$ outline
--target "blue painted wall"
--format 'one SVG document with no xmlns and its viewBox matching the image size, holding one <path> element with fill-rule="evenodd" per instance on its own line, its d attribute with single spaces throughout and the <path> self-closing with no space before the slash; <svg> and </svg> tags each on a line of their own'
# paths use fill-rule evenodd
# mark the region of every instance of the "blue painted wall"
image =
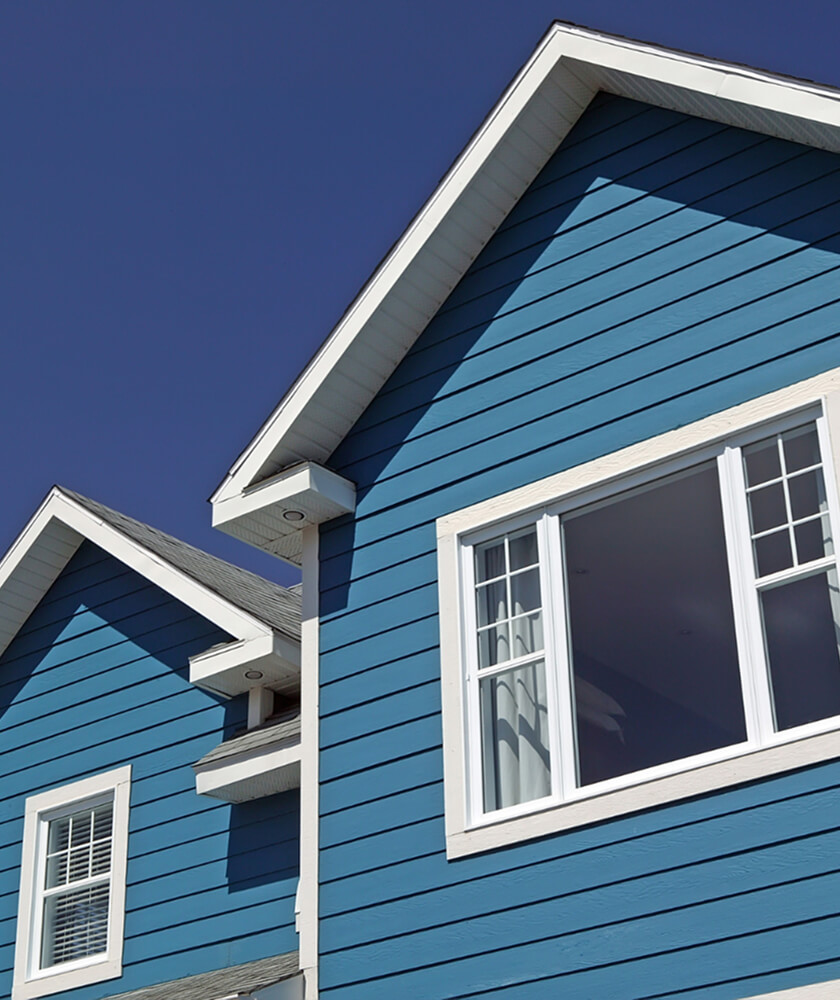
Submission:
<svg viewBox="0 0 840 1000">
<path fill-rule="evenodd" d="M 840 976 L 840 794 L 840 764 L 834 763 L 478 856 L 447 863 L 444 842 L 435 536 L 435 518 L 836 366 L 840 356 L 840 156 L 600 94 L 336 452 L 329 464 L 360 487 L 357 514 L 326 526 L 321 533 L 321 983 L 324 1000 L 475 997 L 515 1000 L 632 1000 L 685 997 L 724 1000 Z"/>
<path fill-rule="evenodd" d="M 92 544 L 85 541 L 0 660 L 0 996 L 10 996 L 11 989 L 25 797 L 130 762 L 132 770 L 123 978 L 60 994 L 70 1000 L 93 1000 L 156 983 L 297 949 L 293 904 L 298 872 L 299 799 L 297 791 L 235 806 L 196 794 L 192 763 L 245 723 L 245 698 L 224 701 L 194 687 L 188 680 L 188 657 L 230 637 Z"/>
</svg>

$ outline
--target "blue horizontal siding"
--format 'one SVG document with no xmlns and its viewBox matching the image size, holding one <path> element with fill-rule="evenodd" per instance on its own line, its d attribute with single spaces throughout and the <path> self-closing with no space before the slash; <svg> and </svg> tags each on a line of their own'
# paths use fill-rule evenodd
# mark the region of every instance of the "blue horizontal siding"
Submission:
<svg viewBox="0 0 840 1000">
<path fill-rule="evenodd" d="M 321 528 L 321 989 L 326 1000 L 401 996 L 636 1000 L 690 996 L 723 1000 L 840 976 L 839 911 L 840 764 L 828 764 L 452 862 L 445 858 L 440 707 L 435 519 L 839 365 L 840 351 L 840 158 L 832 154 L 600 94 L 513 211 L 331 458 L 331 466 L 358 484 L 358 510 Z"/>
<path fill-rule="evenodd" d="M 299 797 L 297 791 L 237 806 L 196 795 L 192 763 L 244 723 L 244 698 L 225 701 L 190 684 L 188 658 L 227 638 L 219 629 L 91 544 L 85 541 L 0 659 L 0 995 L 10 995 L 19 882 L 24 803 L 27 796 L 129 763 L 132 773 L 123 978 L 61 994 L 72 1000 L 88 1000 L 295 949 L 294 908 L 299 852 Z"/>
</svg>

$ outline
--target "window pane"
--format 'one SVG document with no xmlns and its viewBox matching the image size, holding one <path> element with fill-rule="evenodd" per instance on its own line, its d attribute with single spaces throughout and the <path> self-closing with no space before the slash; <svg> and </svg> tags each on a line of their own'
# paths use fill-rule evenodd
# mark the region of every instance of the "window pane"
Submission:
<svg viewBox="0 0 840 1000">
<path fill-rule="evenodd" d="M 793 563 L 791 551 L 789 531 L 785 528 L 778 532 L 754 540 L 754 548 L 757 576 L 762 577 L 791 567 Z"/>
<path fill-rule="evenodd" d="M 45 888 L 52 888 L 67 883 L 67 877 L 68 855 L 65 851 L 48 858 L 46 871 Z"/>
<path fill-rule="evenodd" d="M 481 582 L 503 576 L 506 571 L 504 540 L 503 539 L 475 547 L 475 568 L 476 582 Z"/>
<path fill-rule="evenodd" d="M 109 803 L 99 807 L 95 810 L 94 825 L 94 839 L 99 840 L 105 837 L 110 837 L 112 832 L 113 816 L 113 804 Z"/>
<path fill-rule="evenodd" d="M 749 500 L 752 528 L 752 533 L 759 533 L 786 523 L 788 519 L 783 485 L 778 483 L 757 490 L 749 494 Z"/>
<path fill-rule="evenodd" d="M 550 765 L 546 687 L 544 662 L 531 665 L 517 668 L 484 680 L 480 683 L 481 722 L 484 777 L 484 810 L 492 811 L 550 795 Z"/>
<path fill-rule="evenodd" d="M 817 469 L 796 476 L 790 479 L 788 483 L 793 519 L 797 520 L 827 510 L 822 470 Z"/>
<path fill-rule="evenodd" d="M 781 466 L 776 438 L 774 437 L 743 449 L 746 478 L 748 486 L 751 486 L 781 477 Z"/>
<path fill-rule="evenodd" d="M 536 531 L 532 526 L 524 533 L 510 537 L 510 569 L 513 571 L 537 564 L 538 560 Z"/>
<path fill-rule="evenodd" d="M 798 428 L 783 435 L 785 461 L 786 468 L 789 473 L 804 468 L 821 463 L 821 458 L 817 434 L 815 425 L 812 423 L 802 428 Z"/>
<path fill-rule="evenodd" d="M 761 600 L 765 637 L 774 701 L 777 730 L 784 730 L 813 721 L 840 714 L 840 656 L 838 652 L 838 628 L 840 624 L 840 599 L 836 569 L 764 591 Z"/>
<path fill-rule="evenodd" d="M 71 817 L 71 845 L 75 846 L 88 843 L 91 838 L 91 823 L 92 815 L 90 811 L 79 813 Z"/>
<path fill-rule="evenodd" d="M 44 903 L 43 934 L 41 954 L 41 968 L 47 968 L 106 951 L 109 897 L 110 885 L 106 882 L 97 885 L 70 890 L 48 897 Z"/>
<path fill-rule="evenodd" d="M 515 658 L 542 650 L 544 645 L 541 612 L 514 619 L 511 623 L 512 657 Z"/>
<path fill-rule="evenodd" d="M 490 624 L 508 617 L 507 602 L 507 591 L 506 580 L 502 580 L 482 586 L 476 590 L 477 612 L 478 626 Z"/>
<path fill-rule="evenodd" d="M 833 548 L 827 516 L 824 516 L 798 525 L 794 528 L 798 562 L 802 564 L 833 554 Z"/>
<path fill-rule="evenodd" d="M 711 462 L 686 473 L 660 480 L 645 490 L 619 496 L 614 502 L 563 520 L 577 731 L 579 783 L 584 785 L 744 741 L 746 737 L 717 469 Z"/>
<path fill-rule="evenodd" d="M 95 844 L 92 851 L 92 856 L 91 875 L 99 875 L 110 871 L 111 855 L 111 840 L 110 837 Z"/>
<path fill-rule="evenodd" d="M 70 817 L 63 817 L 49 823 L 48 848 L 48 853 L 52 853 L 60 850 L 65 850 L 69 846 L 70 830 Z"/>
<path fill-rule="evenodd" d="M 531 611 L 539 607 L 541 602 L 540 591 L 539 570 L 535 568 L 515 575 L 511 577 L 511 590 L 512 614 L 516 615 Z"/>
<path fill-rule="evenodd" d="M 68 880 L 72 882 L 87 878 L 90 874 L 90 845 L 85 846 L 71 851 L 68 870 Z"/>
<path fill-rule="evenodd" d="M 508 626 L 508 622 L 482 631 L 478 635 L 479 667 L 487 667 L 511 659 Z"/>
</svg>

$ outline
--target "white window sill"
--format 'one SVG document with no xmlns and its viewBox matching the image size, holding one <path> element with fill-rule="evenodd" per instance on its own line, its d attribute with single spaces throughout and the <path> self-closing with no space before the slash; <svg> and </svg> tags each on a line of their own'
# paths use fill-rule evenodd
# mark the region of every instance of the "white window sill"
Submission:
<svg viewBox="0 0 840 1000">
<path fill-rule="evenodd" d="M 584 797 L 561 803 L 549 800 L 518 807 L 517 812 L 528 809 L 527 815 L 487 815 L 480 823 L 460 829 L 447 825 L 447 857 L 452 859 L 575 828 L 692 797 L 709 793 L 840 757 L 840 731 L 835 728 L 829 731 L 780 739 L 778 743 L 753 750 L 733 749 L 728 757 L 678 771 L 659 776 L 640 781 L 637 774 L 629 777 L 633 784 L 588 794 Z M 829 722 L 836 728 L 837 718 Z"/>
<path fill-rule="evenodd" d="M 12 992 L 12 1000 L 28 1000 L 56 994 L 120 977 L 122 973 L 122 958 L 110 958 L 104 957 L 103 960 L 70 970 L 44 974 L 30 980 L 15 985 Z"/>
</svg>

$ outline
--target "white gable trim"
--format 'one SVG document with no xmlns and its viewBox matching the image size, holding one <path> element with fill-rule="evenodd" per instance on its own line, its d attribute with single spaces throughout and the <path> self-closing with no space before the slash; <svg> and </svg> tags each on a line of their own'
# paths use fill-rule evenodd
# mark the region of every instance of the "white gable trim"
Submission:
<svg viewBox="0 0 840 1000">
<path fill-rule="evenodd" d="M 717 61 L 564 24 L 554 24 L 416 218 L 368 282 L 335 329 L 241 456 L 211 499 L 214 505 L 240 495 L 252 484 L 299 461 L 326 461 L 482 248 L 599 90 L 822 148 L 840 151 L 840 91 L 745 67 Z"/>
<path fill-rule="evenodd" d="M 765 993 L 747 998 L 747 1000 L 835 1000 L 840 994 L 840 980 L 835 980 L 769 993 Z"/>
<path fill-rule="evenodd" d="M 93 514 L 55 486 L 0 562 L 0 654 L 5 650 L 33 610 L 50 588 L 84 539 L 89 540 L 127 566 L 239 640 L 274 636 L 271 628 L 194 580 Z"/>
</svg>

